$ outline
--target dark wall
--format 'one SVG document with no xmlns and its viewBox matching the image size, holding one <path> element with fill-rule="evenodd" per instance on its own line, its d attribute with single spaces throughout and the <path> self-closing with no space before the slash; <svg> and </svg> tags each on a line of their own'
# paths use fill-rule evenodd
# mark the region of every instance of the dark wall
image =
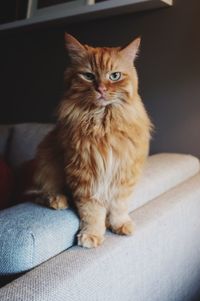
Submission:
<svg viewBox="0 0 200 301">
<path fill-rule="evenodd" d="M 63 72 L 65 65 L 65 53 L 63 45 L 63 34 L 65 30 L 74 35 L 83 42 L 97 46 L 111 46 L 122 45 L 130 41 L 137 35 L 142 35 L 142 42 L 140 54 L 137 63 L 140 81 L 140 93 L 156 127 L 152 143 L 152 152 L 166 151 L 191 153 L 200 157 L 200 0 L 174 0 L 175 3 L 173 7 L 140 13 L 114 17 L 95 21 L 85 22 L 45 29 L 37 29 L 27 32 L 21 32 L 0 36 L 0 56 L 1 96 L 0 123 L 7 123 L 32 121 L 47 122 L 55 120 L 54 111 L 63 91 Z"/>
</svg>

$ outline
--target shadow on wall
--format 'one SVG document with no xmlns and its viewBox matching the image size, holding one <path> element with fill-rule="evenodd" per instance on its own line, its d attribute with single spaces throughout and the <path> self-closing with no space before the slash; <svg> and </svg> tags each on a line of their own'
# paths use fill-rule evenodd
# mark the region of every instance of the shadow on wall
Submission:
<svg viewBox="0 0 200 301">
<path fill-rule="evenodd" d="M 63 35 L 64 31 L 68 31 L 83 42 L 97 46 L 117 46 L 125 44 L 138 35 L 142 35 L 142 44 L 139 58 L 136 64 L 139 73 L 140 85 L 140 93 L 156 127 L 152 143 L 152 152 L 184 152 L 200 156 L 200 62 L 199 58 L 200 48 L 200 37 L 199 33 L 200 23 L 199 13 L 200 9 L 200 0 L 174 0 L 174 7 L 140 13 L 114 17 L 100 20 L 73 24 L 63 27 L 45 29 L 2 36 L 1 41 L 0 69 L 1 81 L 1 100 L 0 123 L 26 122 L 30 121 L 47 122 L 55 121 L 55 109 L 63 91 L 63 72 L 66 65 Z"/>
</svg>

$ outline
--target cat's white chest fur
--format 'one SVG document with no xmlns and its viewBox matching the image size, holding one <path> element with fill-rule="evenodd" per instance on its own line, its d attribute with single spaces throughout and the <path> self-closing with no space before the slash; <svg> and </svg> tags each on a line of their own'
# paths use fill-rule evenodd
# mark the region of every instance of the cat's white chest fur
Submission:
<svg viewBox="0 0 200 301">
<path fill-rule="evenodd" d="M 117 190 L 116 184 L 114 181 L 116 174 L 119 170 L 120 166 L 120 162 L 116 157 L 113 151 L 112 147 L 110 147 L 107 154 L 107 159 L 105 163 L 99 152 L 99 175 L 95 182 L 93 194 L 93 197 L 98 200 L 104 202 L 108 202 L 112 199 L 115 194 L 116 188 Z"/>
</svg>

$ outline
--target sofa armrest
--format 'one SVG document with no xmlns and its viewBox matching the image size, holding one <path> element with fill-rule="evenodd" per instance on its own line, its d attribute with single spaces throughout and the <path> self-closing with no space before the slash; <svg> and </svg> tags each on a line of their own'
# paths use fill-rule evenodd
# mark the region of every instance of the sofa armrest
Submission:
<svg viewBox="0 0 200 301">
<path fill-rule="evenodd" d="M 75 246 L 36 268 L 30 272 L 7 285 L 0 290 L 0 301 L 34 301 L 64 301 L 68 300 L 79 301 L 109 301 L 114 300 L 119 301 L 124 300 L 145 301 L 149 300 L 158 301 L 165 301 L 174 300 L 189 301 L 196 295 L 199 288 L 200 264 L 200 238 L 199 234 L 200 226 L 200 173 L 190 179 L 136 210 L 130 215 L 136 223 L 136 234 L 131 237 L 123 237 L 108 233 L 104 244 L 96 249 L 85 249 Z"/>
</svg>

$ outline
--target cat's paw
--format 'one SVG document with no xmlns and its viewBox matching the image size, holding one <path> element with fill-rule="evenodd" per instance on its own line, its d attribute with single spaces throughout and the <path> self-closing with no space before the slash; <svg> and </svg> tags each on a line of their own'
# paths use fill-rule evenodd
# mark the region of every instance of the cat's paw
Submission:
<svg viewBox="0 0 200 301">
<path fill-rule="evenodd" d="M 77 235 L 78 241 L 78 245 L 87 248 L 95 248 L 102 244 L 104 240 L 104 237 L 100 235 L 98 235 L 87 233 L 81 232 L 83 233 L 81 233 Z"/>
<path fill-rule="evenodd" d="M 68 208 L 69 204 L 68 206 L 68 201 L 66 196 L 64 195 L 57 195 L 55 196 L 50 196 L 49 199 L 49 204 L 50 208 L 57 209 L 55 210 L 64 209 Z"/>
<path fill-rule="evenodd" d="M 134 233 L 134 225 L 132 221 L 128 221 L 124 223 L 118 227 L 111 227 L 112 231 L 117 234 L 122 235 L 133 235 Z"/>
</svg>

